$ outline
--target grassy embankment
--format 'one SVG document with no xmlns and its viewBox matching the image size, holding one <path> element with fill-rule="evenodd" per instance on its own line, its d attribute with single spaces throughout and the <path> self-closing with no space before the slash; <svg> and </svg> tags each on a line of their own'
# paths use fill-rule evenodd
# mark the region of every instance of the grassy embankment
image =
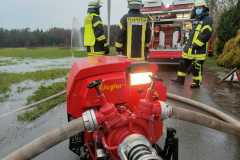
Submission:
<svg viewBox="0 0 240 160">
<path fill-rule="evenodd" d="M 218 65 L 217 64 L 217 58 L 215 57 L 209 57 L 206 61 L 204 66 L 205 68 L 206 69 L 214 73 L 215 74 L 219 77 L 220 77 L 224 76 L 228 71 L 229 73 L 229 70 L 225 68 Z"/>
<path fill-rule="evenodd" d="M 38 118 L 43 114 L 47 112 L 55 107 L 59 104 L 63 103 L 65 100 L 65 96 L 63 95 L 52 100 L 41 104 L 37 107 L 31 110 L 18 115 L 18 120 L 24 122 L 30 122 Z M 49 86 L 45 87 L 46 86 L 41 86 L 32 96 L 28 97 L 27 102 L 27 104 L 30 104 L 38 101 L 53 95 L 62 91 L 65 89 L 65 83 L 63 82 L 58 82 L 60 83 L 55 83 Z"/>
<path fill-rule="evenodd" d="M 72 50 L 71 49 L 59 48 L 3 48 L 5 49 L 0 49 L 0 65 L 4 65 L 10 63 L 11 63 L 11 61 L 7 62 L 8 61 L 1 61 L 1 57 L 5 57 L 20 58 L 20 59 L 25 58 L 29 58 L 38 59 L 42 58 L 53 59 L 69 57 L 71 57 L 73 52 L 74 57 L 82 57 L 86 56 L 86 52 L 82 51 L 76 51 L 76 50 L 72 52 Z M 110 47 L 110 55 L 114 55 L 116 54 L 116 50 L 115 47 Z"/>
<path fill-rule="evenodd" d="M 10 87 L 12 84 L 16 84 L 27 80 L 39 81 L 44 80 L 52 80 L 66 76 L 69 70 L 70 69 L 55 69 L 53 70 L 41 71 L 22 73 L 0 73 L 0 94 L 3 94 L 9 91 Z"/>
<path fill-rule="evenodd" d="M 13 65 L 17 63 L 10 60 L 1 60 L 0 58 L 0 66 Z"/>
<path fill-rule="evenodd" d="M 217 61 L 218 65 L 220 65 L 230 69 L 237 67 L 239 68 L 240 66 L 240 30 L 238 34 L 236 37 L 234 37 L 227 42 L 226 43 L 224 47 L 223 53 L 218 57 Z"/>
<path fill-rule="evenodd" d="M 72 55 L 71 49 L 59 48 L 3 48 L 5 49 L 0 49 L 0 57 L 5 57 L 22 58 L 32 58 L 36 59 L 43 58 L 53 59 L 60 58 L 71 57 Z M 74 51 L 74 56 L 77 57 L 81 57 L 86 56 L 85 52 L 78 51 Z"/>
</svg>

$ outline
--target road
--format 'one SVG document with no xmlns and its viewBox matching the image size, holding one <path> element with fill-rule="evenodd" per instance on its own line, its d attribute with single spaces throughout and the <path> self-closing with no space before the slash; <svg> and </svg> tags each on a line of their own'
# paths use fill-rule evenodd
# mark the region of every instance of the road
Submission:
<svg viewBox="0 0 240 160">
<path fill-rule="evenodd" d="M 180 160 L 215 160 L 219 159 L 228 160 L 240 160 L 240 141 L 233 136 L 229 135 L 210 129 L 197 125 L 177 120 L 167 120 L 165 123 L 166 127 L 172 127 L 177 129 L 177 134 L 180 141 L 180 156 Z M 179 94 L 186 97 L 194 99 L 220 109 L 225 112 L 234 115 L 235 117 L 240 116 L 240 99 L 236 97 L 240 97 L 240 86 L 237 84 L 230 84 L 216 85 L 216 77 L 210 72 L 205 72 L 205 79 L 202 88 L 198 90 L 191 90 L 189 87 L 191 82 L 188 78 L 185 86 L 179 86 L 172 84 L 170 80 L 175 78 L 175 70 L 171 67 L 160 67 L 160 73 L 165 84 L 170 92 Z M 8 153 L 40 136 L 44 133 L 54 128 L 59 127 L 67 123 L 65 104 L 63 104 L 44 115 L 39 119 L 29 124 L 22 124 L 16 121 L 16 116 L 14 115 L 0 121 L 0 158 L 4 157 Z M 79 158 L 69 151 L 67 141 L 66 141 L 53 148 L 35 159 L 40 160 L 53 159 L 60 160 L 76 160 Z M 183 106 L 183 104 L 169 101 L 179 106 Z M 158 142 L 162 145 L 163 138 Z"/>
</svg>

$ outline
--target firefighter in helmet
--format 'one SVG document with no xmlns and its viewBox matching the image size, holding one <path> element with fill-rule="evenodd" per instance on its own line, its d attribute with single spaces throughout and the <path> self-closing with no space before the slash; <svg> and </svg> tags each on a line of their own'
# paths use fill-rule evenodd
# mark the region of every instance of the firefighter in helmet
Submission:
<svg viewBox="0 0 240 160">
<path fill-rule="evenodd" d="M 143 4 L 142 0 L 128 0 L 128 4 L 129 12 L 121 18 L 120 23 L 120 29 L 116 39 L 115 46 L 117 50 L 118 53 L 133 59 L 144 60 L 147 56 L 145 51 L 147 51 L 147 47 L 151 37 L 151 30 L 148 18 L 141 14 L 140 10 L 143 6 Z"/>
<path fill-rule="evenodd" d="M 212 26 L 212 19 L 209 15 L 209 9 L 205 0 L 195 0 L 195 6 L 192 13 L 193 24 L 193 28 L 183 50 L 183 54 L 180 63 L 177 74 L 178 78 L 176 80 L 172 80 L 175 82 L 184 85 L 185 77 L 186 77 L 188 73 L 192 73 L 193 77 L 193 82 L 191 86 L 191 88 L 199 88 L 203 79 L 203 64 L 207 57 L 208 46 L 208 42 L 211 37 L 213 31 Z"/>
<path fill-rule="evenodd" d="M 100 0 L 91 0 L 88 4 L 88 13 L 86 17 L 85 16 L 84 27 L 84 45 L 87 49 L 88 56 L 94 56 L 108 54 L 109 50 L 108 46 L 107 45 L 107 40 L 104 31 L 103 23 L 101 18 L 100 17 L 100 8 L 102 7 L 101 2 Z"/>
</svg>

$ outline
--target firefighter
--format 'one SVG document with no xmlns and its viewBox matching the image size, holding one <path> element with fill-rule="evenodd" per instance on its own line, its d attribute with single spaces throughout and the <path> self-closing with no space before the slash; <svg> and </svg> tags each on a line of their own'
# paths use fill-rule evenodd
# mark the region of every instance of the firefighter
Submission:
<svg viewBox="0 0 240 160">
<path fill-rule="evenodd" d="M 174 80 L 173 81 L 182 85 L 184 85 L 185 77 L 186 77 L 188 73 L 192 73 L 193 77 L 193 81 L 191 87 L 192 88 L 200 88 L 201 83 L 203 79 L 203 64 L 207 57 L 208 46 L 208 42 L 211 37 L 213 31 L 212 26 L 212 19 L 209 15 L 209 9 L 205 0 L 195 0 L 195 6 L 192 13 L 192 18 L 194 19 L 193 24 L 193 28 L 191 32 L 188 40 L 183 50 L 183 54 L 180 63 L 177 74 L 178 78 Z"/>
<path fill-rule="evenodd" d="M 128 0 L 128 4 L 129 12 L 121 18 L 120 23 L 120 28 L 115 45 L 116 48 L 118 53 L 133 59 L 143 60 L 147 57 L 146 53 L 148 46 L 149 41 L 150 43 L 151 34 L 151 30 L 148 18 L 141 14 L 140 10 L 143 6 L 143 4 L 142 0 Z"/>
<path fill-rule="evenodd" d="M 109 49 L 107 45 L 107 40 L 104 31 L 103 23 L 101 18 L 100 15 L 100 9 L 102 6 L 100 0 L 91 0 L 88 4 L 88 13 L 86 17 L 85 16 L 84 27 L 84 45 L 87 49 L 88 56 L 95 56 L 107 54 L 109 53 Z"/>
</svg>

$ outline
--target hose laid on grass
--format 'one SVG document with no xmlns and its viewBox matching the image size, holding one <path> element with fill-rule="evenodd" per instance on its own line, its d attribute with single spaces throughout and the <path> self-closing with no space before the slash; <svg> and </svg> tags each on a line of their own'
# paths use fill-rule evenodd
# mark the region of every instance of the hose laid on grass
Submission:
<svg viewBox="0 0 240 160">
<path fill-rule="evenodd" d="M 69 123 L 63 127 L 58 129 L 53 130 L 42 136 L 30 143 L 12 153 L 2 160 L 28 160 L 36 157 L 42 153 L 48 150 L 58 144 L 62 142 L 79 133 L 84 131 L 84 126 L 82 117 L 78 119 L 74 120 Z"/>
<path fill-rule="evenodd" d="M 169 93 L 167 94 L 168 98 L 183 103 L 193 106 L 197 107 L 199 109 L 206 111 L 223 120 L 224 121 L 225 121 L 235 126 L 236 126 L 240 127 L 240 121 L 239 121 L 232 117 L 226 114 L 221 111 L 218 110 L 213 107 L 210 106 L 197 101 L 192 100 L 188 98 L 183 97 L 175 94 Z"/>
</svg>

